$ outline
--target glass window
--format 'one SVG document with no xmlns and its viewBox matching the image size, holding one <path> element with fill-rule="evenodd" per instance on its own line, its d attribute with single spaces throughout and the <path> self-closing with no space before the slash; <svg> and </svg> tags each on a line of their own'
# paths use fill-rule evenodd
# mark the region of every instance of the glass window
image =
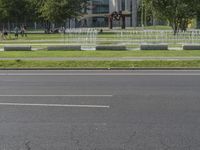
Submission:
<svg viewBox="0 0 200 150">
<path fill-rule="evenodd" d="M 109 13 L 109 0 L 93 0 L 92 3 L 92 13 L 95 14 Z"/>
<path fill-rule="evenodd" d="M 125 0 L 123 0 L 121 1 L 122 11 L 125 11 Z"/>
</svg>

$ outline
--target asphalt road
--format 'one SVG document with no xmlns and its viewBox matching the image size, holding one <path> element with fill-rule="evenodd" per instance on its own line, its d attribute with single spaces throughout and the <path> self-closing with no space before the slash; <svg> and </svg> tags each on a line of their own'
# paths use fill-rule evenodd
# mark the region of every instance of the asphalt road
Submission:
<svg viewBox="0 0 200 150">
<path fill-rule="evenodd" d="M 3 150 L 106 150 L 200 150 L 200 71 L 0 71 L 0 148 Z"/>
</svg>

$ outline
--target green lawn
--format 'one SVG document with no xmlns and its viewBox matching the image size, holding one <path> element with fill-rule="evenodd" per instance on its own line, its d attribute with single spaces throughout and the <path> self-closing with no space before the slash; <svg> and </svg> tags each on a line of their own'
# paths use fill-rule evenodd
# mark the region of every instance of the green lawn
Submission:
<svg viewBox="0 0 200 150">
<path fill-rule="evenodd" d="M 196 68 L 200 68 L 200 61 L 155 61 L 110 61 L 30 61 L 14 60 L 12 61 L 0 61 L 0 66 L 1 70 L 3 68 L 92 68 L 114 68 L 119 67 L 128 68 L 147 67 L 149 68 L 154 67 L 154 68 L 157 67 L 169 67 L 173 68 L 173 67 Z"/>
<path fill-rule="evenodd" d="M 26 51 L 0 52 L 0 58 L 14 58 L 18 60 L 12 60 L 6 61 L 0 60 L 0 68 L 75 68 L 88 68 L 92 67 L 99 68 L 111 68 L 120 67 L 124 68 L 143 67 L 175 67 L 179 67 L 194 68 L 192 67 L 200 68 L 200 60 L 186 61 L 27 61 L 19 60 L 21 58 L 32 58 L 55 57 L 62 57 L 60 58 L 67 57 L 97 57 L 110 58 L 117 57 L 115 58 L 132 57 L 200 57 L 200 51 L 181 51 L 177 50 L 171 51 L 54 51 L 40 50 L 38 51 L 32 51 L 28 52 Z M 66 41 L 64 41 L 64 36 L 60 34 L 29 34 L 28 37 L 23 37 L 19 36 L 19 39 L 14 39 L 14 35 L 11 35 L 10 39 L 1 41 L 0 48 L 7 44 L 13 44 L 11 45 L 22 44 L 29 45 L 33 44 L 33 48 L 43 47 L 44 49 L 49 44 L 62 44 L 66 43 L 73 44 L 69 42 L 75 42 L 76 45 L 81 44 L 82 39 L 80 41 L 71 35 L 66 35 Z M 119 44 L 120 38 L 120 32 L 117 34 L 111 31 L 107 31 L 102 34 L 98 34 L 98 39 L 97 44 L 103 45 L 110 44 Z M 133 35 L 125 37 L 128 42 L 130 43 L 126 46 L 133 48 L 138 47 L 138 42 L 135 46 L 133 42 L 135 38 L 141 38 L 139 33 L 139 35 Z M 149 27 L 144 29 L 162 29 L 160 30 L 170 29 L 169 27 L 157 26 L 159 27 Z M 177 47 L 177 45 L 170 45 L 172 47 Z M 131 33 L 132 29 L 126 30 Z M 153 37 L 147 37 L 150 39 Z M 71 41 L 67 39 L 73 39 Z M 131 39 L 132 41 L 128 41 Z M 178 45 L 180 47 L 182 45 Z"/>
<path fill-rule="evenodd" d="M 200 38 L 197 37 L 199 36 L 195 36 L 194 35 L 192 39 L 190 33 L 180 33 L 180 35 L 176 36 L 174 36 L 172 32 L 170 33 L 161 33 L 156 31 L 147 33 L 143 33 L 141 29 L 142 28 L 130 28 L 132 29 L 114 31 L 112 30 L 106 30 L 106 31 L 102 33 L 97 35 L 96 39 L 97 39 L 95 44 L 100 45 L 106 45 L 125 44 L 130 48 L 135 48 L 136 45 L 138 49 L 138 47 L 139 43 L 146 43 L 144 42 L 151 43 L 167 43 L 171 44 L 168 46 L 176 47 L 180 48 L 180 43 L 200 43 Z M 38 46 L 40 46 L 52 44 L 63 44 L 76 45 L 80 45 L 84 43 L 90 43 L 91 38 L 88 42 L 88 37 L 92 36 L 91 35 L 85 36 L 87 34 L 66 34 L 65 36 L 62 34 L 45 34 L 39 33 L 41 34 L 30 34 L 29 33 L 27 37 L 21 37 L 20 35 L 18 39 L 14 38 L 14 34 L 9 35 L 6 40 L 2 40 L 0 37 L 0 45 L 1 49 L 4 45 L 8 45 L 23 44 L 32 45 L 33 47 Z M 154 26 L 150 27 L 146 27 L 143 29 L 147 29 L 160 30 L 169 30 L 172 28 L 165 26 Z"/>
<path fill-rule="evenodd" d="M 0 52 L 0 58 L 30 58 L 49 57 L 108 57 L 106 58 L 111 57 L 200 57 L 200 51 L 157 51 L 47 51 L 43 50 L 45 51 L 33 51 L 29 52 L 25 51 L 13 52 Z"/>
</svg>

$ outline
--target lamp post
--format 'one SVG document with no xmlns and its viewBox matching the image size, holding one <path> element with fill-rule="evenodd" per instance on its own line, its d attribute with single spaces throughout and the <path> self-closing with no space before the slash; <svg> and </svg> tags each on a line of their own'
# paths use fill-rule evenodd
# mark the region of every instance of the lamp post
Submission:
<svg viewBox="0 0 200 150">
<path fill-rule="evenodd" d="M 144 27 L 144 0 L 141 0 L 141 26 Z"/>
</svg>

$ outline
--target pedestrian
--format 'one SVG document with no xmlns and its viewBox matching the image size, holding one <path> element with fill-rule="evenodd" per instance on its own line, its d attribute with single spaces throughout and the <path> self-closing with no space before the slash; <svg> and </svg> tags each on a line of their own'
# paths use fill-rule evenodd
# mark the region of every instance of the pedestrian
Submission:
<svg viewBox="0 0 200 150">
<path fill-rule="evenodd" d="M 0 33 L 1 37 L 1 40 L 4 40 L 3 32 L 2 29 Z"/>
<path fill-rule="evenodd" d="M 27 27 L 28 26 L 24 25 L 24 34 L 26 38 L 27 36 Z"/>
<path fill-rule="evenodd" d="M 3 39 L 6 40 L 7 40 L 8 33 L 7 29 L 3 29 Z"/>
<path fill-rule="evenodd" d="M 16 26 L 14 30 L 15 32 L 15 38 L 17 38 L 18 40 L 19 30 L 18 26 Z"/>
<path fill-rule="evenodd" d="M 61 28 L 60 32 L 64 34 L 65 34 L 65 28 L 66 27 L 62 26 L 61 26 L 60 30 Z"/>
<path fill-rule="evenodd" d="M 24 37 L 25 30 L 23 24 L 21 27 L 21 31 L 20 32 L 22 37 Z"/>
</svg>

